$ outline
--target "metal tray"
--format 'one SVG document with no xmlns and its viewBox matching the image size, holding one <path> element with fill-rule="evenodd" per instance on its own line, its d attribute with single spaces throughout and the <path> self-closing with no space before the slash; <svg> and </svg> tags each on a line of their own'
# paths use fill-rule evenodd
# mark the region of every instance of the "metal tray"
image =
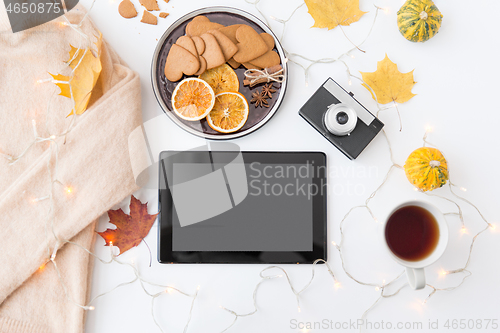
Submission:
<svg viewBox="0 0 500 333">
<path fill-rule="evenodd" d="M 157 100 L 164 112 L 179 126 L 191 134 L 214 140 L 224 140 L 238 138 L 253 132 L 260 128 L 269 121 L 279 108 L 286 92 L 288 73 L 284 50 L 271 29 L 259 19 L 253 15 L 239 9 L 228 7 L 208 7 L 191 12 L 172 24 L 165 32 L 160 39 L 153 55 L 151 76 L 153 89 Z M 262 83 L 251 88 L 243 85 L 244 73 L 247 69 L 242 66 L 235 71 L 240 81 L 240 92 L 245 96 L 249 103 L 249 117 L 245 125 L 235 133 L 219 133 L 209 127 L 205 119 L 200 122 L 191 122 L 181 119 L 173 112 L 171 104 L 171 97 L 176 85 L 181 81 L 175 82 L 168 81 L 164 74 L 164 69 L 166 58 L 171 47 L 179 37 L 185 34 L 185 26 L 197 15 L 206 15 L 211 21 L 226 25 L 239 24 L 243 23 L 252 26 L 258 33 L 267 32 L 275 38 L 275 50 L 280 56 L 284 71 L 285 79 L 283 83 L 273 83 L 277 91 L 269 101 L 270 107 L 257 108 L 251 103 L 252 93 L 261 88 Z"/>
</svg>

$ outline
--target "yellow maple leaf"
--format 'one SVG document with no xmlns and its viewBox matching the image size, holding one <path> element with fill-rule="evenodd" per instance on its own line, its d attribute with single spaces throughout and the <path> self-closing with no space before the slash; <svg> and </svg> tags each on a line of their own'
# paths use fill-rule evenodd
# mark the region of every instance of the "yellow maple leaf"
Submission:
<svg viewBox="0 0 500 333">
<path fill-rule="evenodd" d="M 61 90 L 59 95 L 71 98 L 72 96 L 75 103 L 75 107 L 68 116 L 75 112 L 78 116 L 85 112 L 93 90 L 101 72 L 102 68 L 100 56 L 102 41 L 102 34 L 100 34 L 95 44 L 95 50 L 93 51 L 89 48 L 80 50 L 70 45 L 71 49 L 69 53 L 70 68 L 73 69 L 73 76 L 67 76 L 59 74 L 57 75 L 50 74 L 56 82 L 55 83 Z"/>
<path fill-rule="evenodd" d="M 339 25 L 347 26 L 359 20 L 366 12 L 361 11 L 359 8 L 359 0 L 304 0 L 308 8 L 308 11 L 315 21 L 313 27 L 333 29 Z"/>
<path fill-rule="evenodd" d="M 386 104 L 392 102 L 403 103 L 415 96 L 411 91 L 415 83 L 413 76 L 413 71 L 406 73 L 402 73 L 398 70 L 397 65 L 390 60 L 386 54 L 385 58 L 377 63 L 377 70 L 374 72 L 361 72 L 363 81 L 364 81 L 363 86 L 369 90 L 373 98 L 381 104 Z"/>
</svg>

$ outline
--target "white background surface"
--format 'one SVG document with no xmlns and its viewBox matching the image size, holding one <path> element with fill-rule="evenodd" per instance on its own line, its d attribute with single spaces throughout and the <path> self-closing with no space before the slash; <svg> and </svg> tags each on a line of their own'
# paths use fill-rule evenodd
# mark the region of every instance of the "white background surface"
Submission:
<svg viewBox="0 0 500 333">
<path fill-rule="evenodd" d="M 360 0 L 360 8 L 368 13 L 358 22 L 344 28 L 346 34 L 357 43 L 363 40 L 371 26 L 375 13 L 374 4 L 389 8 L 389 13 L 380 12 L 372 34 L 362 48 L 367 53 L 354 52 L 355 58 L 344 58 L 353 74 L 375 71 L 377 62 L 387 53 L 403 73 L 414 69 L 416 97 L 399 106 L 404 130 L 399 132 L 398 116 L 393 108 L 380 115 L 393 145 L 396 161 L 401 165 L 412 151 L 421 146 L 426 124 L 434 128 L 429 138 L 447 156 L 453 181 L 469 190 L 464 195 L 478 206 L 490 221 L 497 224 L 497 231 L 487 231 L 478 238 L 469 268 L 474 273 L 461 288 L 451 292 L 437 292 L 425 306 L 421 304 L 432 289 L 417 291 L 404 288 L 397 297 L 382 300 L 367 316 L 370 322 L 423 322 L 423 332 L 450 331 L 442 327 L 447 319 L 500 319 L 499 253 L 500 217 L 498 210 L 500 183 L 497 170 L 500 160 L 498 153 L 500 120 L 498 55 L 500 51 L 497 24 L 500 2 L 493 0 L 463 1 L 435 1 L 444 16 L 442 28 L 437 36 L 425 43 L 412 43 L 401 37 L 396 24 L 396 14 L 403 0 Z M 289 67 L 289 87 L 281 108 L 271 121 L 255 133 L 234 141 L 244 150 L 313 150 L 327 152 L 330 169 L 330 195 L 328 205 L 328 241 L 339 241 L 339 222 L 350 207 L 361 204 L 382 181 L 390 165 L 387 142 L 380 134 L 356 161 L 350 161 L 303 120 L 297 111 L 329 75 L 346 88 L 348 81 L 342 63 L 314 65 L 310 70 L 309 85 L 305 85 L 303 70 L 292 63 Z M 161 284 L 169 284 L 190 293 L 201 287 L 188 332 L 220 332 L 232 322 L 233 316 L 220 309 L 219 304 L 243 314 L 252 311 L 252 292 L 265 265 L 161 265 L 156 262 L 157 230 L 156 222 L 146 240 L 153 251 L 153 266 L 149 268 L 149 252 L 143 244 L 121 256 L 122 261 L 134 261 L 143 277 Z M 330 245 L 329 261 L 342 286 L 336 290 L 324 266 L 318 267 L 315 281 L 301 296 L 302 312 L 298 313 L 294 296 L 284 278 L 265 281 L 257 294 L 258 311 L 255 315 L 240 319 L 229 332 L 299 332 L 290 328 L 290 320 L 347 322 L 357 320 L 379 295 L 375 288 L 360 286 L 349 279 L 341 268 L 338 252 Z M 140 17 L 125 21 L 117 12 L 119 1 L 98 0 L 90 15 L 108 42 L 141 77 L 144 122 L 163 113 L 155 100 L 150 81 L 150 63 L 157 41 L 170 24 L 192 10 L 211 5 L 233 6 L 258 15 L 254 7 L 242 0 L 158 1 L 161 9 L 171 13 L 167 19 L 160 19 L 157 27 L 140 23 Z M 358 211 L 347 221 L 345 251 L 347 269 L 360 280 L 378 283 L 390 280 L 402 270 L 383 250 L 378 234 L 380 226 L 373 222 L 366 212 Z M 151 300 L 136 283 L 119 289 L 97 300 L 87 318 L 86 332 L 159 332 L 151 317 Z M 283 44 L 287 50 L 315 58 L 336 57 L 351 47 L 339 28 L 331 30 L 311 28 L 313 21 L 304 5 L 288 24 Z M 463 275 L 439 277 L 440 269 L 450 270 L 464 266 L 472 236 L 485 225 L 476 212 L 463 202 L 468 234 L 461 235 L 458 217 L 448 217 L 450 232 L 449 246 L 441 260 L 426 270 L 428 282 L 440 288 L 457 285 Z M 385 187 L 371 203 L 374 211 L 380 220 L 400 201 L 411 198 L 430 199 L 414 191 L 401 170 L 396 170 Z M 190 299 L 175 293 L 159 297 L 153 311 L 165 332 L 182 332 L 189 311 Z M 93 277 L 92 296 L 97 295 L 133 278 L 132 272 L 125 267 L 96 263 Z M 184 132 L 165 116 L 160 120 L 165 132 L 154 139 L 164 149 L 182 149 L 203 144 L 203 140 Z M 300 1 L 262 1 L 260 7 L 266 15 L 285 19 Z M 311 265 L 286 266 L 295 287 L 299 289 L 310 279 Z M 375 103 L 365 88 L 354 80 L 351 89 L 357 99 L 369 109 L 375 109 Z M 156 213 L 157 190 L 141 190 L 135 194 L 140 200 L 149 202 L 150 213 Z M 109 256 L 109 250 L 98 236 L 94 251 L 105 259 Z M 454 206 L 439 199 L 432 199 L 444 212 L 453 211 Z M 97 229 L 101 231 L 112 226 L 105 215 Z M 440 330 L 428 330 L 428 321 L 439 320 Z M 279 37 L 282 30 L 281 23 L 271 22 L 272 28 Z M 393 292 L 406 281 L 402 279 L 386 293 Z M 462 332 L 494 332 L 483 328 Z M 128 212 L 128 199 L 119 206 Z M 91 0 L 81 0 L 85 7 L 89 8 Z M 447 195 L 448 189 L 434 192 Z M 310 332 L 333 332 L 325 329 Z M 139 9 L 138 0 L 132 0 Z"/>
</svg>

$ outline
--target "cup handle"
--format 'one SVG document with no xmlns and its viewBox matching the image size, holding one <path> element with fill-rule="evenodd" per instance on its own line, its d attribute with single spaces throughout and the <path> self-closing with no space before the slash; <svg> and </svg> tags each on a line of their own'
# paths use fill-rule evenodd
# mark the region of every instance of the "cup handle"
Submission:
<svg viewBox="0 0 500 333">
<path fill-rule="evenodd" d="M 406 267 L 406 272 L 409 284 L 411 288 L 415 290 L 419 290 L 424 288 L 426 284 L 425 274 L 423 268 L 410 268 Z"/>
</svg>

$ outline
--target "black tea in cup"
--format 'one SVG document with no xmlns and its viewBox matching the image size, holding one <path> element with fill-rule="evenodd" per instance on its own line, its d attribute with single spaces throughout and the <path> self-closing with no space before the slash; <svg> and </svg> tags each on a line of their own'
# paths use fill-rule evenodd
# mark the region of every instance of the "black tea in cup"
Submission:
<svg viewBox="0 0 500 333">
<path fill-rule="evenodd" d="M 388 246 L 393 253 L 402 260 L 411 261 L 419 261 L 428 257 L 436 248 L 440 235 L 438 223 L 433 215 L 427 210 L 418 206 L 405 206 L 395 211 L 390 217 L 386 225 L 385 232 L 385 236 Z"/>
</svg>

